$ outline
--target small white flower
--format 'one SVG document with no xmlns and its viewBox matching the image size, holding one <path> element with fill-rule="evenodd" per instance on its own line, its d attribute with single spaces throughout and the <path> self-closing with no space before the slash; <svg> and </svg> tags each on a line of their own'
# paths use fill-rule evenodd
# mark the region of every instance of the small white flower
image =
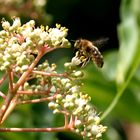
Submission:
<svg viewBox="0 0 140 140">
<path fill-rule="evenodd" d="M 2 24 L 2 26 L 4 29 L 5 30 L 9 29 L 10 25 L 11 24 L 7 21 L 3 21 Z"/>
<path fill-rule="evenodd" d="M 82 107 L 86 105 L 87 104 L 87 100 L 79 98 L 78 100 L 78 97 L 75 101 L 75 105 L 76 104 L 80 107 Z"/>
<path fill-rule="evenodd" d="M 7 54 L 4 55 L 3 58 L 4 61 L 9 61 L 7 60 L 11 59 L 11 55 L 7 53 Z"/>
<path fill-rule="evenodd" d="M 49 37 L 47 32 L 43 32 L 39 34 L 41 35 L 40 36 L 41 40 L 45 41 L 50 39 L 49 38 Z"/>
<path fill-rule="evenodd" d="M 81 71 L 77 71 L 73 74 L 77 77 L 82 77 L 83 76 L 83 72 Z"/>
<path fill-rule="evenodd" d="M 71 83 L 66 83 L 65 88 L 65 89 L 69 89 L 72 85 Z"/>
<path fill-rule="evenodd" d="M 30 27 L 34 27 L 35 25 L 35 21 L 34 20 L 31 20 L 25 24 Z"/>
<path fill-rule="evenodd" d="M 13 28 L 17 28 L 21 26 L 21 22 L 19 18 L 15 18 L 12 26 Z"/>
<path fill-rule="evenodd" d="M 77 120 L 76 119 L 75 124 L 76 127 L 81 126 L 82 123 L 81 120 Z"/>
<path fill-rule="evenodd" d="M 50 102 L 48 105 L 49 108 L 51 109 L 55 109 L 55 103 L 54 102 Z"/>
<path fill-rule="evenodd" d="M 93 125 L 91 129 L 92 134 L 97 135 L 99 132 L 99 127 L 97 125 Z"/>
<path fill-rule="evenodd" d="M 94 120 L 94 116 L 89 116 L 88 118 L 88 122 L 93 122 Z"/>
<path fill-rule="evenodd" d="M 78 86 L 72 86 L 74 87 L 70 88 L 70 90 L 72 93 L 79 92 L 80 87 Z"/>
<path fill-rule="evenodd" d="M 50 92 L 56 92 L 56 90 L 55 86 L 52 86 L 50 90 Z"/>
<path fill-rule="evenodd" d="M 28 65 L 24 65 L 20 68 L 24 71 L 27 70 L 29 66 Z"/>
<path fill-rule="evenodd" d="M 33 32 L 35 32 L 33 33 L 39 36 L 42 32 L 43 31 L 39 28 L 36 28 L 36 30 L 35 28 Z"/>
<path fill-rule="evenodd" d="M 67 102 L 71 102 L 75 99 L 74 95 L 66 95 L 66 100 Z"/>
<path fill-rule="evenodd" d="M 40 7 L 45 6 L 46 2 L 46 0 L 34 0 L 34 5 L 38 7 L 38 6 L 42 6 Z"/>
<path fill-rule="evenodd" d="M 65 33 L 61 31 L 57 28 L 52 28 L 49 32 L 49 37 L 51 38 L 52 42 L 56 43 L 55 42 L 56 41 L 58 41 L 57 43 L 59 44 L 59 42 L 60 40 L 61 41 L 64 36 Z"/>
<path fill-rule="evenodd" d="M 25 37 L 29 37 L 33 30 L 32 27 L 27 27 L 29 28 L 25 28 L 25 29 L 21 31 L 21 34 Z"/>
<path fill-rule="evenodd" d="M 20 51 L 20 45 L 18 44 L 12 44 L 11 48 L 13 52 Z"/>
<path fill-rule="evenodd" d="M 62 84 L 64 85 L 69 82 L 71 81 L 67 78 L 63 78 L 61 81 Z"/>
<path fill-rule="evenodd" d="M 80 65 L 81 61 L 79 58 L 75 57 L 73 57 L 71 61 L 72 65 L 75 66 Z"/>
<path fill-rule="evenodd" d="M 100 117 L 96 116 L 95 115 L 94 119 L 97 125 L 100 121 Z"/>
</svg>

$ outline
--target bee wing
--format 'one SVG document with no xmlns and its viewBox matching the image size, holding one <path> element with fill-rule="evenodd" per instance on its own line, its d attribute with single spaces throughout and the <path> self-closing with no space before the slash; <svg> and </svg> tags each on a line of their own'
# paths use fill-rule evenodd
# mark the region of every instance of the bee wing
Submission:
<svg viewBox="0 0 140 140">
<path fill-rule="evenodd" d="M 97 40 L 96 40 L 92 42 L 94 46 L 102 47 L 103 46 L 106 44 L 107 44 L 107 43 L 109 39 L 110 38 L 102 38 Z"/>
</svg>

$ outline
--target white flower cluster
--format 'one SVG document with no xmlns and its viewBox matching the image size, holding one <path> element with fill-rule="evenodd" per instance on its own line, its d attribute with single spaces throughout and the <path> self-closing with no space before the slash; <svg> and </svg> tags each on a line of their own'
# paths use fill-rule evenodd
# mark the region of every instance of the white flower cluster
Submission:
<svg viewBox="0 0 140 140">
<path fill-rule="evenodd" d="M 30 21 L 25 24 L 21 25 L 21 22 L 19 18 L 15 18 L 12 25 L 7 21 L 3 20 L 2 23 L 3 30 L 1 31 L 0 32 L 0 58 L 1 56 L 0 63 L 0 70 L 5 70 L 8 68 L 15 68 L 15 71 L 22 71 L 27 70 L 28 67 L 32 62 L 35 58 L 34 59 L 34 54 L 37 54 L 40 50 L 40 48 L 45 46 L 58 48 L 56 47 L 70 47 L 70 42 L 65 38 L 67 35 L 67 31 L 68 31 L 65 27 L 61 27 L 58 24 L 56 28 L 50 28 L 42 26 L 36 28 L 35 25 L 35 21 L 33 20 Z"/>
<path fill-rule="evenodd" d="M 53 110 L 53 113 L 60 113 L 64 112 L 70 115 L 71 117 L 71 115 L 75 116 L 74 129 L 75 132 L 83 136 L 83 138 L 91 140 L 95 140 L 100 138 L 105 131 L 106 131 L 107 127 L 100 124 L 100 118 L 97 113 L 93 106 L 90 103 L 91 97 L 87 94 L 83 94 L 85 93 L 81 92 L 80 88 L 82 84 L 80 80 L 80 79 L 83 75 L 83 73 L 81 71 L 74 69 L 75 65 L 71 64 L 74 62 L 72 61 L 71 63 L 67 63 L 66 62 L 65 67 L 70 69 L 70 71 L 69 75 L 72 79 L 72 80 L 68 78 L 56 78 L 56 86 L 61 87 L 61 92 L 58 94 L 57 95 L 55 100 L 49 103 L 49 107 Z M 60 85 L 57 84 L 59 83 Z"/>
<path fill-rule="evenodd" d="M 62 85 L 63 85 L 65 90 L 66 90 L 64 94 L 58 94 L 55 101 L 49 103 L 49 107 L 54 110 L 52 111 L 55 113 L 67 112 L 70 116 L 71 115 L 75 116 L 76 120 L 75 121 L 74 128 L 75 132 L 81 134 L 83 137 L 84 138 L 92 140 L 95 140 L 101 137 L 103 132 L 105 132 L 107 127 L 100 124 L 100 118 L 97 114 L 96 111 L 89 102 L 92 99 L 87 94 L 83 94 L 80 90 L 80 86 L 72 86 L 72 84 L 70 80 L 66 78 L 61 80 Z"/>
</svg>

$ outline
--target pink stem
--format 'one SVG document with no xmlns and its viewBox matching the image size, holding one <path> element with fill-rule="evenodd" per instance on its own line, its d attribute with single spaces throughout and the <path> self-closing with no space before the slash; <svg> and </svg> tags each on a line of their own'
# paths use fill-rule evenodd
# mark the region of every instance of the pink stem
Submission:
<svg viewBox="0 0 140 140">
<path fill-rule="evenodd" d="M 75 116 L 73 115 L 71 115 L 69 126 L 70 129 L 73 129 L 74 128 L 75 120 Z"/>
<path fill-rule="evenodd" d="M 52 76 L 63 77 L 67 77 L 67 74 L 66 73 L 62 74 L 50 73 L 39 71 L 37 71 L 33 70 L 32 72 L 36 74 L 47 76 Z"/>
<path fill-rule="evenodd" d="M 12 70 L 8 70 L 7 72 L 9 77 L 9 92 L 12 93 L 13 91 L 13 74 Z"/>
<path fill-rule="evenodd" d="M 38 99 L 24 101 L 18 101 L 18 104 L 23 104 L 36 103 L 47 101 L 51 101 L 51 100 L 55 99 L 54 95 L 53 97 L 50 97 Z"/>
<path fill-rule="evenodd" d="M 17 94 L 32 95 L 35 94 L 43 94 L 41 95 L 46 94 L 47 94 L 51 91 L 46 90 L 48 91 L 19 91 L 21 90 L 17 91 Z"/>
<path fill-rule="evenodd" d="M 40 52 L 34 61 L 30 66 L 27 71 L 23 73 L 19 80 L 17 82 L 13 90 L 14 90 L 15 93 L 21 85 L 26 81 L 26 79 L 30 74 L 39 61 L 40 59 L 43 55 L 44 54 Z"/>
<path fill-rule="evenodd" d="M 3 123 L 1 122 L 4 115 L 13 97 L 16 93 L 18 89 L 26 80 L 26 79 L 29 75 L 33 69 L 39 61 L 40 59 L 43 55 L 43 54 L 44 53 L 40 52 L 34 61 L 30 66 L 28 70 L 25 72 L 23 74 L 17 82 L 15 86 L 12 91 L 13 92 L 8 92 L 8 93 L 4 102 L 0 110 L 0 124 Z"/>
<path fill-rule="evenodd" d="M 70 129 L 63 127 L 59 127 L 55 128 L 0 128 L 0 132 L 61 132 L 59 131 L 63 132 L 61 131 L 67 131 Z"/>
<path fill-rule="evenodd" d="M 66 114 L 64 114 L 65 120 L 65 128 L 68 128 L 68 122 L 69 116 Z"/>
<path fill-rule="evenodd" d="M 0 91 L 0 96 L 4 99 L 6 99 L 6 95 L 4 94 Z"/>
</svg>

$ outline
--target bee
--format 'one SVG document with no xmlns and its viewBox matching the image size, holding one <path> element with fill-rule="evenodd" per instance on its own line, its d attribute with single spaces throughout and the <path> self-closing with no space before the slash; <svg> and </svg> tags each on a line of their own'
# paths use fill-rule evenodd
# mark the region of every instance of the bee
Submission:
<svg viewBox="0 0 140 140">
<path fill-rule="evenodd" d="M 82 64 L 81 68 L 82 67 L 86 66 L 88 62 L 92 59 L 92 61 L 98 66 L 96 67 L 102 68 L 104 63 L 103 57 L 102 55 L 96 46 L 97 45 L 95 44 L 100 45 L 107 41 L 107 39 L 99 40 L 98 42 L 98 40 L 94 42 L 92 42 L 86 39 L 80 39 L 76 40 L 76 41 L 74 45 L 75 48 L 79 50 L 76 53 L 76 57 L 78 57 L 81 61 L 81 66 Z"/>
</svg>

